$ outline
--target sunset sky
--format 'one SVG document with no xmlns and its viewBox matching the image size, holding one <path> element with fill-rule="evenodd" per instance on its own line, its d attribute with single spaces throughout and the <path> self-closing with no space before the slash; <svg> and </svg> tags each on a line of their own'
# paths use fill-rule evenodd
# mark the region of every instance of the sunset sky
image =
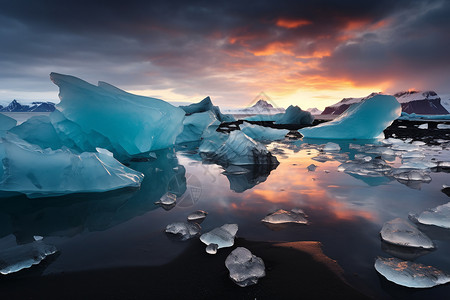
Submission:
<svg viewBox="0 0 450 300">
<path fill-rule="evenodd" d="M 379 0 L 374 1 L 176 1 L 74 1 L 0 1 L 0 100 L 5 103 L 14 99 L 57 101 L 57 87 L 49 81 L 49 72 L 55 72 L 73 75 L 95 84 L 100 80 L 137 94 L 156 97 L 170 101 L 198 101 L 209 95 L 215 104 L 225 107 L 247 106 L 258 93 L 263 91 L 271 97 L 278 106 L 298 105 L 304 109 L 311 107 L 323 108 L 345 97 L 358 97 L 381 91 L 388 93 L 411 89 L 434 90 L 442 95 L 450 95 L 450 1 Z"/>
</svg>

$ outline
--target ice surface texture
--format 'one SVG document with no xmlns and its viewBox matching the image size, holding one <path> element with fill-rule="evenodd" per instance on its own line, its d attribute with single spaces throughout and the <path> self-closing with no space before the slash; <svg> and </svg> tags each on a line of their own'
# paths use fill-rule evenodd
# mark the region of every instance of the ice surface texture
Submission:
<svg viewBox="0 0 450 300">
<path fill-rule="evenodd" d="M 213 244 L 217 244 L 219 249 L 226 247 L 230 247 L 234 245 L 234 239 L 236 234 L 238 230 L 238 224 L 226 224 L 216 228 L 209 232 L 205 233 L 201 235 L 200 239 L 204 244 L 208 245 Z"/>
<path fill-rule="evenodd" d="M 143 174 L 126 167 L 116 160 L 110 151 L 99 149 L 97 153 L 91 153 L 85 152 L 78 155 L 66 148 L 54 151 L 50 149 L 44 149 L 30 144 L 10 133 L 0 134 L 0 158 L 2 165 L 0 169 L 0 190 L 19 192 L 26 194 L 30 197 L 41 196 L 51 196 L 79 192 L 101 192 L 126 187 L 139 187 L 143 178 Z"/>
<path fill-rule="evenodd" d="M 241 131 L 251 138 L 257 141 L 270 141 L 281 140 L 285 138 L 286 134 L 288 134 L 290 130 L 282 129 L 275 129 L 273 128 L 250 124 L 246 122 L 244 122 L 240 127 Z"/>
<path fill-rule="evenodd" d="M 251 285 L 256 284 L 259 278 L 265 277 L 265 267 L 264 263 L 262 259 L 254 255 L 247 249 L 242 247 L 238 247 L 229 254 L 225 261 L 225 264 L 230 273 L 229 275 L 232 280 L 239 286 L 244 287 Z"/>
<path fill-rule="evenodd" d="M 376 138 L 382 134 L 384 129 L 390 125 L 401 114 L 401 107 L 395 97 L 386 95 L 376 95 L 357 104 L 353 104 L 348 110 L 332 121 L 328 122 L 312 127 L 304 128 L 298 131 L 305 137 L 310 138 L 339 139 L 371 139 Z"/>
<path fill-rule="evenodd" d="M 48 256 L 57 252 L 56 248 L 52 245 L 46 244 L 40 239 L 30 243 L 22 245 L 15 245 L 11 247 L 4 248 L 0 250 L 0 273 L 5 275 L 6 274 L 17 272 L 25 268 L 29 268 L 34 265 L 38 264 Z"/>
<path fill-rule="evenodd" d="M 282 209 L 280 209 L 273 213 L 268 215 L 261 220 L 263 222 L 274 224 L 294 223 L 301 224 L 308 224 L 308 222 L 306 218 L 305 219 L 306 216 L 303 211 L 298 209 L 294 209 L 290 211 L 286 211 Z"/>
<path fill-rule="evenodd" d="M 209 159 L 219 164 L 226 165 L 256 165 L 260 164 L 271 165 L 278 165 L 277 159 L 267 150 L 265 146 L 260 143 L 255 141 L 240 131 L 236 130 L 227 135 L 220 133 L 216 133 L 212 135 L 210 139 L 205 141 L 199 148 L 200 152 Z"/>
<path fill-rule="evenodd" d="M 392 244 L 408 247 L 415 247 L 427 249 L 432 249 L 435 247 L 432 241 L 414 225 L 408 221 L 398 218 L 397 218 L 384 224 L 380 233 L 383 240 Z"/>
<path fill-rule="evenodd" d="M 378 257 L 375 263 L 375 269 L 388 280 L 402 286 L 414 288 L 428 288 L 443 284 L 450 282 L 450 276 L 439 270 L 433 267 L 420 264 L 409 261 L 405 261 L 395 258 L 386 258 Z"/>
<path fill-rule="evenodd" d="M 290 105 L 286 110 L 284 114 L 277 118 L 275 124 L 312 124 L 314 120 L 314 117 L 310 112 L 301 110 L 301 108 L 297 106 L 294 106 Z"/>
<path fill-rule="evenodd" d="M 434 225 L 439 227 L 448 228 L 450 229 L 450 201 L 449 203 L 442 205 L 438 206 L 435 208 L 423 212 L 417 217 L 417 221 L 423 224 L 430 225 Z"/>
<path fill-rule="evenodd" d="M 0 130 L 8 130 L 16 126 L 17 122 L 16 120 L 5 115 L 1 113 L 0 114 Z"/>
<path fill-rule="evenodd" d="M 196 236 L 200 234 L 201 230 L 201 227 L 196 223 L 192 223 L 176 222 L 178 223 L 173 223 L 166 226 L 165 232 L 179 236 L 181 240 L 187 240 Z"/>
<path fill-rule="evenodd" d="M 109 140 L 115 150 L 124 151 L 129 155 L 137 154 L 153 150 L 166 148 L 174 144 L 176 138 L 183 129 L 184 110 L 158 99 L 130 94 L 106 83 L 100 82 L 95 86 L 75 77 L 55 73 L 51 73 L 50 78 L 60 89 L 59 97 L 61 101 L 57 106 L 66 119 L 77 124 L 86 135 L 95 133 Z"/>
<path fill-rule="evenodd" d="M 235 121 L 235 118 L 231 115 L 222 114 L 218 106 L 214 106 L 209 96 L 197 103 L 194 103 L 190 105 L 186 106 L 180 106 L 180 108 L 184 110 L 187 115 L 188 115 L 210 111 L 213 113 L 220 122 L 231 122 Z"/>
<path fill-rule="evenodd" d="M 212 111 L 205 111 L 207 112 L 196 113 L 185 117 L 183 122 L 184 128 L 182 133 L 176 138 L 176 143 L 182 143 L 187 142 L 196 141 L 200 140 L 203 133 L 208 127 L 213 125 L 217 126 L 221 124 L 220 123 Z"/>
</svg>

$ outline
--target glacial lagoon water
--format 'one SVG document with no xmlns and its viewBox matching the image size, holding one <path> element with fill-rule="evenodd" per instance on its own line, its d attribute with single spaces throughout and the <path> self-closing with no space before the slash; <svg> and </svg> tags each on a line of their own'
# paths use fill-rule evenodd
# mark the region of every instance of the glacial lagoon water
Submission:
<svg viewBox="0 0 450 300">
<path fill-rule="evenodd" d="M 263 167 L 254 167 L 228 173 L 219 165 L 202 162 L 195 143 L 156 152 L 157 158 L 142 159 L 130 162 L 130 167 L 146 174 L 141 189 L 130 189 L 98 194 L 77 194 L 60 197 L 29 199 L 22 195 L 3 197 L 0 202 L 0 244 L 14 235 L 19 244 L 33 241 L 33 236 L 43 236 L 46 243 L 55 245 L 60 253 L 45 266 L 36 266 L 45 274 L 125 266 L 149 266 L 162 265 L 173 260 L 186 249 L 190 241 L 182 242 L 171 239 L 164 232 L 166 225 L 176 222 L 185 222 L 188 215 L 197 210 L 204 210 L 209 214 L 201 224 L 204 233 L 226 223 L 239 225 L 238 237 L 256 241 L 318 241 L 322 243 L 324 254 L 337 261 L 344 270 L 347 281 L 360 290 L 377 298 L 401 297 L 439 299 L 450 293 L 450 285 L 421 290 L 411 289 L 396 286 L 378 275 L 374 267 L 377 256 L 390 257 L 393 249 L 381 242 L 379 233 L 384 223 L 396 218 L 408 219 L 408 213 L 417 213 L 449 202 L 450 198 L 441 191 L 443 185 L 450 185 L 450 174 L 445 172 L 431 172 L 431 182 L 407 185 L 387 176 L 367 177 L 339 172 L 338 167 L 348 156 L 351 160 L 357 152 L 349 147 L 350 140 L 339 142 L 341 148 L 339 152 L 326 153 L 329 160 L 322 162 L 312 159 L 322 153 L 314 147 L 305 146 L 305 141 L 287 141 L 268 143 L 268 147 L 281 163 L 275 169 L 269 170 Z M 436 244 L 437 249 L 418 257 L 414 261 L 450 272 L 450 230 L 427 227 L 420 227 Z M 290 210 L 294 208 L 302 209 L 308 217 L 309 225 L 270 226 L 260 221 L 268 214 L 280 209 Z M 178 196 L 177 205 L 168 210 L 154 204 L 168 191 Z M 450 160 L 450 150 L 431 151 L 426 154 Z M 387 161 L 392 167 L 400 164 L 399 157 Z M 313 172 L 307 169 L 312 163 L 317 166 Z M 328 142 L 318 140 L 313 143 L 322 144 Z"/>
</svg>

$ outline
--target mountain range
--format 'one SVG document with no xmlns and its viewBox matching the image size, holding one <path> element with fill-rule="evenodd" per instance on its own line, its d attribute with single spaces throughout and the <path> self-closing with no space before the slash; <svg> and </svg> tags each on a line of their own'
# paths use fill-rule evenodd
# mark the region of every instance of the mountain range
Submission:
<svg viewBox="0 0 450 300">
<path fill-rule="evenodd" d="M 33 101 L 31 105 L 24 105 L 20 104 L 17 100 L 13 100 L 10 104 L 4 107 L 0 105 L 0 112 L 51 112 L 55 110 L 55 103 L 49 102 L 34 102 Z"/>
</svg>

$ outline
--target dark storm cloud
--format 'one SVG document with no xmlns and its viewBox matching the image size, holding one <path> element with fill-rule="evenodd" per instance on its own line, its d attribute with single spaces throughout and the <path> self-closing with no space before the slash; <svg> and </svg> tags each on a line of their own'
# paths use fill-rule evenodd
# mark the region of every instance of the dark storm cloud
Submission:
<svg viewBox="0 0 450 300">
<path fill-rule="evenodd" d="M 52 71 L 71 74 L 93 82 L 103 80 L 127 89 L 164 89 L 173 88 L 175 92 L 186 95 L 213 95 L 239 104 L 239 98 L 264 89 L 264 85 L 277 80 L 283 81 L 279 88 L 289 89 L 285 79 L 275 78 L 281 75 L 299 79 L 309 75 L 344 77 L 365 84 L 371 80 L 382 80 L 388 70 L 393 76 L 405 76 L 406 83 L 414 68 L 426 69 L 428 74 L 449 74 L 446 70 L 449 38 L 443 38 L 449 29 L 448 6 L 444 1 L 438 9 L 425 10 L 440 4 L 436 1 L 230 1 L 224 2 L 204 1 L 21 1 L 0 1 L 0 89 L 20 90 L 49 89 L 48 73 Z M 328 58 L 320 60 L 319 68 L 285 74 L 293 64 L 286 56 L 270 60 L 268 54 L 280 53 L 301 62 L 308 61 L 320 52 L 332 54 Z M 373 30 L 362 35 L 346 37 L 344 32 L 360 25 L 369 28 L 388 18 L 391 23 L 382 31 Z M 272 69 L 272 78 L 261 73 Z"/>
</svg>

